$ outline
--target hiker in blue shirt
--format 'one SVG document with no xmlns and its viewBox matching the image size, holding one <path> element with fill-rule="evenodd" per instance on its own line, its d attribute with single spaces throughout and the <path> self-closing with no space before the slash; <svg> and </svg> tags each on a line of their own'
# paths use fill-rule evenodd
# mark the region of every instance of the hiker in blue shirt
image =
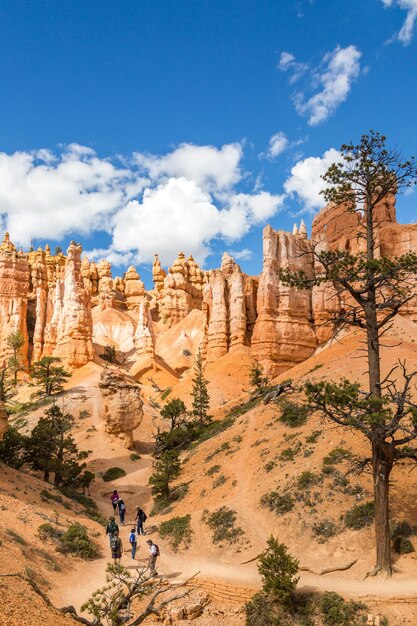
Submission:
<svg viewBox="0 0 417 626">
<path fill-rule="evenodd" d="M 132 559 L 135 559 L 135 557 L 137 546 L 137 536 L 136 529 L 131 527 L 131 531 L 129 537 L 129 541 L 131 545 L 131 555 Z"/>
</svg>

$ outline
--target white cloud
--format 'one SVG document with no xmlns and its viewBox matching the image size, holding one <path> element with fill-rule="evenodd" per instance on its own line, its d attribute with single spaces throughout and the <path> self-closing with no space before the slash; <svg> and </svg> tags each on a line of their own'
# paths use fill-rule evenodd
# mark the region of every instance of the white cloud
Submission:
<svg viewBox="0 0 417 626">
<path fill-rule="evenodd" d="M 321 177 L 333 163 L 340 161 L 340 154 L 335 148 L 331 148 L 324 153 L 322 157 L 309 157 L 302 160 L 295 164 L 291 170 L 291 174 L 284 184 L 285 192 L 292 197 L 296 197 L 302 204 L 304 210 L 312 212 L 324 206 L 325 202 L 323 197 L 320 193 L 326 185 Z"/>
<path fill-rule="evenodd" d="M 0 209 L 5 227 L 10 231 L 16 243 L 23 246 L 28 246 L 31 240 L 36 238 L 60 240 L 69 232 L 86 234 L 91 231 L 106 227 L 110 215 L 144 187 L 145 181 L 137 172 L 117 167 L 110 162 L 97 157 L 94 151 L 73 144 L 69 146 L 57 158 L 48 150 L 41 150 L 33 153 L 17 152 L 11 155 L 0 153 Z"/>
<path fill-rule="evenodd" d="M 202 265 L 210 252 L 209 242 L 215 238 L 223 238 L 229 241 L 236 241 L 248 233 L 252 225 L 259 224 L 276 212 L 282 204 L 282 196 L 276 196 L 263 192 L 254 195 L 244 194 L 231 195 L 228 205 L 223 208 L 216 207 L 210 194 L 199 187 L 196 182 L 181 178 L 171 178 L 152 189 L 145 190 L 142 202 L 132 201 L 123 209 L 116 214 L 113 220 L 113 249 L 120 251 L 135 251 L 137 262 L 146 263 L 151 261 L 155 252 L 159 253 L 162 263 L 169 264 L 181 249 L 192 255 Z"/>
<path fill-rule="evenodd" d="M 297 94 L 295 98 L 296 111 L 301 115 L 309 115 L 308 124 L 314 126 L 326 121 L 341 103 L 345 101 L 350 91 L 353 82 L 360 75 L 360 63 L 361 53 L 353 44 L 345 48 L 336 47 L 333 51 L 326 54 L 320 67 L 314 71 L 314 77 L 316 84 L 322 89 L 305 101 L 304 93 Z"/>
<path fill-rule="evenodd" d="M 385 7 L 390 7 L 396 4 L 401 8 L 407 11 L 406 19 L 402 27 L 396 37 L 405 45 L 407 45 L 411 42 L 415 25 L 417 20 L 417 0 L 382 0 Z"/>
<path fill-rule="evenodd" d="M 288 138 L 286 136 L 284 132 L 280 131 L 272 136 L 269 141 L 268 157 L 272 159 L 275 158 L 283 152 L 285 151 L 289 144 Z"/>
<path fill-rule="evenodd" d="M 309 68 L 308 64 L 296 61 L 295 55 L 285 51 L 280 54 L 280 60 L 278 65 L 278 69 L 285 72 L 289 71 L 290 75 L 290 84 L 295 83 L 301 76 L 307 72 Z"/>
<path fill-rule="evenodd" d="M 306 89 L 299 90 L 294 96 L 295 107 L 298 114 L 308 116 L 308 124 L 312 126 L 318 125 L 328 119 L 341 103 L 345 101 L 351 89 L 352 83 L 357 79 L 361 72 L 360 61 L 362 54 L 353 44 L 345 48 L 338 46 L 332 51 L 325 54 L 319 66 L 311 69 L 307 65 L 297 62 L 294 56 L 288 53 L 282 53 L 279 68 L 284 71 L 290 70 L 292 74 L 291 82 L 298 80 L 303 73 L 309 69 L 310 90 L 313 89 L 313 96 L 306 97 Z"/>
<path fill-rule="evenodd" d="M 220 149 L 213 146 L 198 146 L 191 144 L 183 144 L 169 154 L 162 156 L 158 156 L 140 153 L 135 154 L 136 162 L 142 166 L 153 180 L 160 180 L 164 177 L 182 177 L 196 182 L 201 188 L 210 192 L 220 192 L 231 188 L 240 181 L 242 176 L 240 164 L 243 154 L 242 144 L 237 143 L 223 145 Z"/>
<path fill-rule="evenodd" d="M 93 261 L 106 257 L 117 265 L 135 262 L 149 263 L 155 252 L 159 252 L 164 263 L 171 263 L 181 248 L 203 263 L 210 252 L 210 242 L 216 238 L 235 243 L 252 228 L 273 216 L 281 208 L 283 196 L 269 194 L 259 188 L 250 193 L 239 193 L 238 184 L 243 177 L 241 166 L 243 151 L 242 144 L 234 143 L 219 148 L 185 144 L 163 156 L 136 154 L 116 164 L 109 159 L 99 158 L 92 148 L 72 144 L 64 148 L 57 154 L 45 149 L 34 152 L 0 153 L 0 226 L 10 231 L 13 242 L 28 248 L 32 239 L 57 241 L 80 234 L 92 236 L 98 232 L 105 232 L 112 238 L 108 249 L 95 248 L 88 253 Z"/>
<path fill-rule="evenodd" d="M 251 259 L 253 255 L 253 251 L 248 248 L 244 248 L 244 249 L 238 251 L 234 250 L 229 250 L 227 251 L 230 256 L 231 256 L 236 260 L 249 260 Z"/>
</svg>

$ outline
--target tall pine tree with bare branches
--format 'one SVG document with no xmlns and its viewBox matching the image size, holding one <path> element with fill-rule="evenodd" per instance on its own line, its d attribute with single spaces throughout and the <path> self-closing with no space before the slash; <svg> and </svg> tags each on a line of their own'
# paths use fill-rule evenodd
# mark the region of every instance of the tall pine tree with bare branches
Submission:
<svg viewBox="0 0 417 626">
<path fill-rule="evenodd" d="M 417 177 L 417 164 L 415 159 L 404 160 L 398 150 L 387 147 L 386 138 L 377 132 L 372 131 L 362 137 L 358 145 L 346 144 L 341 147 L 341 160 L 331 166 L 323 177 L 327 186 L 323 193 L 326 200 L 349 213 L 354 213 L 358 219 L 357 242 L 363 242 L 363 251 L 353 254 L 348 250 L 312 250 L 315 261 L 322 269 L 320 275 L 310 280 L 303 272 L 282 271 L 280 277 L 284 283 L 303 289 L 326 282 L 332 284 L 337 293 L 344 299 L 344 305 L 335 321 L 338 326 L 356 326 L 363 330 L 366 338 L 368 389 L 362 390 L 358 384 L 349 381 L 308 383 L 305 388 L 307 399 L 311 406 L 333 422 L 360 432 L 367 438 L 370 444 L 369 456 L 358 461 L 357 468 L 361 470 L 369 466 L 373 477 L 375 510 L 376 564 L 374 574 L 381 572 L 391 575 L 392 571 L 389 519 L 389 480 L 394 463 L 401 459 L 417 460 L 417 449 L 410 445 L 417 437 L 417 406 L 411 397 L 411 383 L 416 372 L 408 372 L 405 363 L 399 363 L 382 379 L 380 358 L 381 336 L 388 330 L 393 319 L 416 293 L 417 255 L 411 251 L 393 259 L 377 255 L 378 209 L 384 201 L 415 184 Z"/>
</svg>

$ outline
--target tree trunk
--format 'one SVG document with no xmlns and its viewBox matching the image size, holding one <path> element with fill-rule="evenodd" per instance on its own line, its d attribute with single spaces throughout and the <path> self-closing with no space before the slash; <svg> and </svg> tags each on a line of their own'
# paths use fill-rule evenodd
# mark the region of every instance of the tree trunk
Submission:
<svg viewBox="0 0 417 626">
<path fill-rule="evenodd" d="M 389 478 L 393 465 L 393 451 L 390 445 L 382 441 L 374 441 L 372 444 L 372 458 L 374 490 L 375 520 L 376 552 L 376 573 L 380 572 L 392 575 L 391 550 L 391 541 L 389 523 Z"/>
<path fill-rule="evenodd" d="M 366 325 L 368 361 L 368 371 L 369 389 L 372 396 L 381 399 L 381 385 L 380 356 L 379 333 L 378 333 L 376 309 L 375 293 L 370 293 L 368 297 L 371 301 L 365 312 L 366 316 Z"/>
<path fill-rule="evenodd" d="M 49 482 L 49 477 L 50 473 L 49 470 L 45 470 L 44 473 L 43 481 L 44 479 L 44 481 Z"/>
</svg>

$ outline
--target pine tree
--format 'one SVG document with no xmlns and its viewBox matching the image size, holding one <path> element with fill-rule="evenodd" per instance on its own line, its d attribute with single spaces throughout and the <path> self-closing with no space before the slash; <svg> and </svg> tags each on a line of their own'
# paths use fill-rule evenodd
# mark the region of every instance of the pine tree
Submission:
<svg viewBox="0 0 417 626">
<path fill-rule="evenodd" d="M 79 450 L 71 433 L 74 423 L 74 418 L 69 414 L 63 412 L 55 403 L 45 412 L 45 416 L 41 418 L 29 437 L 26 445 L 27 451 L 27 461 L 32 469 L 42 471 L 44 480 L 48 482 L 51 473 L 54 474 L 54 486 L 77 484 L 77 480 L 85 466 L 85 463 L 79 463 L 88 456 L 88 452 Z"/>
<path fill-rule="evenodd" d="M 34 395 L 43 395 L 50 396 L 63 390 L 63 385 L 66 380 L 70 378 L 71 374 L 65 370 L 61 365 L 53 365 L 61 362 L 61 359 L 56 357 L 46 356 L 33 364 L 30 371 L 31 378 L 34 379 L 34 386 L 39 386 L 39 390 Z"/>
<path fill-rule="evenodd" d="M 152 487 L 152 494 L 155 499 L 169 499 L 170 493 L 170 482 L 179 475 L 181 468 L 181 463 L 179 459 L 179 453 L 174 450 L 166 450 L 159 460 L 155 461 L 153 473 L 149 479 L 149 483 Z"/>
<path fill-rule="evenodd" d="M 6 342 L 7 346 L 12 350 L 13 353 L 9 360 L 9 368 L 13 371 L 14 375 L 14 385 L 17 385 L 17 376 L 18 372 L 22 370 L 21 350 L 25 343 L 24 337 L 20 331 L 15 331 L 8 335 Z"/>
<path fill-rule="evenodd" d="M 191 393 L 193 399 L 192 406 L 192 414 L 198 421 L 200 428 L 209 423 L 212 419 L 208 413 L 210 405 L 210 398 L 207 385 L 209 381 L 204 376 L 205 367 L 202 358 L 200 349 L 197 354 L 194 371 L 195 377 L 192 379 L 193 385 Z"/>
<path fill-rule="evenodd" d="M 358 464 L 358 471 L 370 466 L 374 484 L 376 553 L 376 566 L 374 572 L 392 573 L 390 528 L 389 523 L 389 495 L 390 475 L 395 462 L 404 459 L 417 460 L 417 449 L 409 445 L 417 436 L 417 405 L 411 399 L 411 385 L 414 373 L 408 373 L 402 361 L 383 379 L 381 375 L 380 341 L 393 319 L 415 293 L 417 270 L 417 255 L 411 251 L 393 259 L 381 256 L 377 253 L 378 225 L 378 210 L 389 198 L 417 182 L 417 161 L 413 158 L 403 161 L 399 151 L 386 147 L 386 138 L 372 130 L 369 135 L 363 135 L 358 145 L 348 144 L 341 147 L 341 161 L 330 166 L 323 179 L 329 186 L 322 192 L 326 200 L 350 214 L 355 214 L 358 222 L 357 241 L 364 241 L 364 251 L 353 255 L 348 249 L 328 250 L 312 249 L 315 262 L 323 271 L 313 279 L 301 272 L 280 271 L 280 279 L 286 284 L 304 289 L 324 283 L 331 284 L 337 293 L 349 303 L 340 310 L 335 322 L 336 328 L 351 326 L 362 328 L 366 337 L 368 390 L 362 390 L 360 386 L 347 380 L 337 383 L 322 381 L 316 384 L 306 383 L 307 399 L 311 407 L 336 424 L 357 430 L 368 439 L 370 446 L 369 455 Z M 404 379 L 402 385 L 391 376 L 396 368 Z"/>
<path fill-rule="evenodd" d="M 3 367 L 0 371 L 0 402 L 5 404 L 15 395 L 14 384 L 9 375 L 9 368 Z"/>
<path fill-rule="evenodd" d="M 264 376 L 264 370 L 262 365 L 257 361 L 255 361 L 250 370 L 250 383 L 256 392 L 263 393 L 266 389 L 268 385 L 269 381 L 268 377 Z"/>
</svg>

